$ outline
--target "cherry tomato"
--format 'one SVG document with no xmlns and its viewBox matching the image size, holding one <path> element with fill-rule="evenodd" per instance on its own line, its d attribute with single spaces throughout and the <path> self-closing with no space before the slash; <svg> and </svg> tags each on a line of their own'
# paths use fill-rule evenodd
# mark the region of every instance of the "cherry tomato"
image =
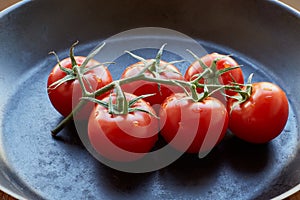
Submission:
<svg viewBox="0 0 300 200">
<path fill-rule="evenodd" d="M 51 102 L 55 108 L 59 113 L 65 117 L 69 115 L 74 107 L 78 104 L 79 100 L 82 96 L 82 91 L 78 79 L 73 79 L 65 82 L 59 85 L 55 84 L 56 85 L 52 85 L 59 80 L 66 77 L 67 73 L 61 70 L 58 64 L 53 68 L 49 76 L 47 84 L 48 88 L 48 95 Z M 88 91 L 92 92 L 112 82 L 112 77 L 110 73 L 107 68 L 103 66 L 99 66 L 86 72 L 84 75 L 84 83 Z M 89 104 L 76 115 L 76 119 L 88 119 L 89 115 L 92 108 L 92 104 Z M 63 68 L 72 69 L 72 63 L 70 58 L 66 58 L 60 62 L 60 63 Z M 74 56 L 78 66 L 82 64 L 86 58 L 82 56 Z M 95 60 L 91 59 L 86 66 L 86 68 L 92 67 L 101 63 Z M 106 96 L 108 94 L 101 95 L 99 98 Z"/>
<path fill-rule="evenodd" d="M 127 114 L 122 114 L 118 115 L 109 113 L 108 108 L 101 105 L 97 104 L 90 116 L 88 124 L 88 135 L 92 146 L 99 154 L 111 160 L 124 162 L 127 161 L 133 161 L 142 157 L 152 149 L 158 138 L 158 119 L 146 112 L 138 111 L 131 112 Z M 141 108 L 154 114 L 153 108 L 148 103 L 143 100 L 138 100 L 131 108 Z M 106 97 L 102 100 L 109 103 L 110 99 L 114 104 L 116 101 L 116 95 L 114 94 L 110 97 Z M 128 101 L 136 97 L 135 95 L 126 93 L 125 94 Z"/>
<path fill-rule="evenodd" d="M 211 67 L 214 60 L 219 59 L 216 63 L 216 67 L 217 71 L 229 68 L 238 66 L 238 63 L 232 58 L 228 56 L 216 53 L 210 53 L 212 54 L 208 54 L 201 58 L 201 60 L 206 66 Z M 240 67 L 233 69 L 222 74 L 218 76 L 217 74 L 212 74 L 213 77 L 208 77 L 205 82 L 209 82 L 212 80 L 207 80 L 213 78 L 217 78 L 219 84 L 225 85 L 229 85 L 234 81 L 237 83 L 243 84 L 244 83 L 244 79 L 242 71 Z M 197 60 L 190 65 L 186 71 L 185 76 L 184 76 L 187 81 L 190 81 L 194 79 L 197 74 L 201 74 L 204 70 Z M 236 92 L 228 90 L 225 90 L 226 94 L 231 96 L 236 94 Z M 198 88 L 199 93 L 203 92 L 203 88 Z M 204 83 L 204 79 L 200 79 L 199 83 Z M 214 80 L 211 81 L 214 82 Z"/>
<path fill-rule="evenodd" d="M 168 143 L 176 149 L 183 152 L 192 153 L 203 153 L 208 152 L 218 143 L 222 140 L 226 132 L 228 124 L 228 114 L 225 106 L 217 99 L 213 97 L 209 97 L 199 102 L 195 102 L 191 99 L 187 99 L 185 94 L 181 93 L 177 93 L 167 98 L 163 104 L 160 111 L 161 134 Z"/>
<path fill-rule="evenodd" d="M 143 99 L 148 102 L 152 105 L 161 104 L 167 97 L 176 92 L 182 92 L 182 89 L 180 87 L 165 85 L 143 81 L 136 81 L 123 85 L 122 88 L 123 90 L 129 93 L 132 93 L 139 96 L 146 94 L 156 94 L 147 98 Z M 164 61 L 160 61 L 160 68 L 166 67 L 159 74 L 159 78 L 163 79 L 184 80 L 184 78 L 181 74 L 177 67 Z M 138 62 L 126 68 L 121 77 L 121 78 L 125 78 L 134 76 L 141 72 L 145 67 L 142 62 Z M 146 70 L 144 74 L 149 77 L 154 77 L 154 74 L 150 70 Z M 152 60 L 148 60 L 149 62 Z"/>
<path fill-rule="evenodd" d="M 231 110 L 230 118 L 229 123 L 229 127 L 233 134 L 245 141 L 252 143 L 266 143 L 270 141 L 279 135 L 282 131 L 287 121 L 288 117 L 289 109 L 288 100 L 283 90 L 273 83 L 265 82 L 252 83 L 252 91 L 249 99 L 244 102 L 240 104 L 237 104 L 235 99 L 230 99 L 228 102 L 228 110 Z"/>
</svg>

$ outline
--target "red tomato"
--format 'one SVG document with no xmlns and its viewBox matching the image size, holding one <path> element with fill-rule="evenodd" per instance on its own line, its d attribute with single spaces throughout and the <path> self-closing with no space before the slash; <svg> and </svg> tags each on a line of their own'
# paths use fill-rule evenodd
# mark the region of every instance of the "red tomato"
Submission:
<svg viewBox="0 0 300 200">
<path fill-rule="evenodd" d="M 149 94 L 154 94 L 156 95 L 145 98 L 144 100 L 148 102 L 152 105 L 161 104 L 167 97 L 176 92 L 182 92 L 182 89 L 180 87 L 165 85 L 161 85 L 154 83 L 143 81 L 136 81 L 123 85 L 122 88 L 123 90 L 129 93 L 132 93 L 138 96 Z M 164 70 L 159 73 L 159 78 L 163 79 L 184 80 L 184 78 L 181 74 L 177 67 L 164 61 L 160 61 L 160 67 L 162 68 L 166 66 Z M 134 76 L 141 72 L 145 67 L 142 62 L 138 62 L 126 68 L 121 77 L 121 78 L 125 78 Z M 149 77 L 154 77 L 153 72 L 152 74 L 148 69 L 144 74 Z M 149 62 L 152 60 L 148 60 Z"/>
<path fill-rule="evenodd" d="M 245 141 L 253 143 L 266 143 L 278 136 L 282 131 L 287 121 L 288 117 L 289 109 L 288 100 L 283 90 L 276 85 L 268 82 L 261 82 L 257 83 L 252 83 L 252 92 L 249 99 L 242 103 L 237 105 L 235 99 L 230 99 L 228 102 L 228 110 L 232 109 L 231 110 L 230 118 L 229 123 L 229 127 L 233 134 Z"/>
<path fill-rule="evenodd" d="M 79 100 L 82 96 L 82 91 L 78 80 L 76 79 L 70 80 L 65 82 L 60 85 L 51 85 L 62 78 L 66 77 L 66 73 L 60 69 L 58 63 L 53 69 L 49 75 L 47 84 L 48 88 L 48 95 L 51 102 L 57 111 L 65 117 L 71 113 L 73 107 L 78 104 Z M 112 77 L 110 73 L 107 68 L 103 66 L 98 67 L 90 70 L 84 74 L 84 82 L 86 87 L 89 92 L 92 92 L 112 82 Z M 88 119 L 88 117 L 92 108 L 92 104 L 88 104 L 90 105 L 85 107 L 76 117 L 76 119 Z M 72 63 L 70 58 L 66 58 L 60 62 L 60 63 L 63 68 L 72 69 Z M 86 58 L 81 56 L 74 56 L 78 66 L 82 64 Z M 91 59 L 86 66 L 86 68 L 92 67 L 101 63 Z M 98 98 L 104 97 L 103 95 Z"/>
<path fill-rule="evenodd" d="M 228 114 L 225 106 L 217 99 L 213 97 L 208 97 L 204 100 L 199 102 L 195 102 L 190 99 L 187 99 L 185 94 L 181 93 L 176 93 L 166 99 L 161 108 L 160 114 L 161 128 L 161 134 L 168 143 L 176 149 L 183 152 L 192 153 L 203 153 L 208 152 L 218 143 L 222 140 L 226 132 L 228 124 Z"/>
<path fill-rule="evenodd" d="M 216 67 L 217 71 L 220 70 L 233 67 L 238 66 L 238 64 L 235 60 L 228 56 L 216 53 L 211 53 L 201 58 L 201 60 L 206 66 L 211 67 L 214 60 L 219 59 L 216 64 Z M 214 79 L 218 79 L 219 84 L 226 85 L 230 84 L 234 81 L 237 83 L 243 84 L 244 83 L 244 79 L 241 68 L 236 68 L 224 73 L 218 77 L 218 75 L 216 74 L 210 74 L 208 78 L 207 76 L 205 83 L 206 82 L 210 83 L 210 81 L 214 82 L 213 78 Z M 187 81 L 190 81 L 194 79 L 197 74 L 201 74 L 204 70 L 203 69 L 200 65 L 198 61 L 194 61 L 188 68 L 184 76 Z M 237 93 L 236 92 L 228 90 L 226 90 L 226 94 L 229 95 L 234 95 Z M 198 88 L 199 93 L 203 92 L 203 88 Z M 204 83 L 204 79 L 202 79 L 198 82 L 203 83 Z M 211 80 L 208 79 L 213 79 Z"/>
<path fill-rule="evenodd" d="M 131 161 L 139 159 L 152 149 L 158 138 L 158 119 L 147 113 L 146 112 L 136 111 L 123 115 L 110 114 L 107 108 L 106 108 L 101 105 L 97 104 L 90 116 L 88 124 L 88 135 L 93 148 L 101 155 L 113 161 Z M 138 100 L 131 108 L 141 108 L 150 112 L 154 113 L 153 108 L 148 103 L 143 100 Z M 126 93 L 125 94 L 128 101 L 129 101 L 137 96 Z M 116 103 L 116 95 L 112 94 L 112 102 Z M 106 97 L 102 100 L 109 103 L 110 97 Z"/>
</svg>

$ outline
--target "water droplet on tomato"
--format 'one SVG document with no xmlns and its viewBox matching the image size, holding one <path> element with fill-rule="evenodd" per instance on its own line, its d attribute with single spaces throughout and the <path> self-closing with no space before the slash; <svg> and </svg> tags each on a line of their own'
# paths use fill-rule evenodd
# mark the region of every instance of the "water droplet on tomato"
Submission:
<svg viewBox="0 0 300 200">
<path fill-rule="evenodd" d="M 265 96 L 266 101 L 267 100 L 272 98 L 272 96 L 268 95 L 270 96 Z"/>
<path fill-rule="evenodd" d="M 263 89 L 263 90 L 268 91 L 272 91 L 272 88 L 267 87 L 269 88 L 266 87 L 264 88 Z"/>
<path fill-rule="evenodd" d="M 196 113 L 200 113 L 203 112 L 202 108 L 198 107 L 194 108 L 191 110 Z"/>
<path fill-rule="evenodd" d="M 139 126 L 139 122 L 137 121 L 133 121 L 133 125 L 135 126 Z"/>
<path fill-rule="evenodd" d="M 97 82 L 100 83 L 102 82 L 102 79 L 98 77 L 94 74 L 93 76 L 94 80 L 95 78 Z"/>
</svg>

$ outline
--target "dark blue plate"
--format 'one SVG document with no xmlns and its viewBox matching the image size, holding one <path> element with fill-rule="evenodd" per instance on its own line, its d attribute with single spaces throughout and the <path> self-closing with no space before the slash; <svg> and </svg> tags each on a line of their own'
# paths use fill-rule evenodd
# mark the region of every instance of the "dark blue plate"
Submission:
<svg viewBox="0 0 300 200">
<path fill-rule="evenodd" d="M 116 1 L 82 0 L 70 1 L 44 0 L 42 1 L 24 1 L 0 13 L 0 157 L 0 188 L 18 198 L 33 199 L 209 199 L 269 199 L 280 195 L 293 188 L 299 187 L 300 179 L 300 144 L 299 140 L 300 94 L 300 14 L 277 1 L 253 1 L 235 0 L 209 1 L 149 1 Z M 60 133 L 62 140 L 56 140 L 51 137 L 50 131 L 61 120 L 61 116 L 55 111 L 47 97 L 46 84 L 47 77 L 56 60 L 47 53 L 52 50 L 56 50 L 61 58 L 67 56 L 69 46 L 78 39 L 80 43 L 75 53 L 86 55 L 99 43 L 110 36 L 132 28 L 151 26 L 168 28 L 179 31 L 195 39 L 210 52 L 216 51 L 221 53 L 230 54 L 242 65 L 245 75 L 255 72 L 254 82 L 264 80 L 274 82 L 284 89 L 289 99 L 290 111 L 288 123 L 280 136 L 268 144 L 262 145 L 253 145 L 242 142 L 229 134 L 206 158 L 200 159 L 192 155 L 185 155 L 169 166 L 155 172 L 139 174 L 124 173 L 105 166 L 92 157 L 81 143 L 72 126 L 66 128 Z M 124 68 L 120 67 L 113 72 L 116 78 Z"/>
</svg>

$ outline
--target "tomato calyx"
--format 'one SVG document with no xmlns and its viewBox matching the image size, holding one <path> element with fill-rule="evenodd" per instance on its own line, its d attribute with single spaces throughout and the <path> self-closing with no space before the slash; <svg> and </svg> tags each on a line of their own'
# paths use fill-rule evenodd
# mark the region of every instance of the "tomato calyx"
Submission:
<svg viewBox="0 0 300 200">
<path fill-rule="evenodd" d="M 56 53 L 55 52 L 51 52 L 48 54 L 53 54 L 55 56 L 60 69 L 62 71 L 66 73 L 66 76 L 65 76 L 61 79 L 53 83 L 49 86 L 49 89 L 55 89 L 64 83 L 69 81 L 74 80 L 76 79 L 76 75 L 74 71 L 74 70 L 62 67 L 60 63 L 60 61 Z"/>
<path fill-rule="evenodd" d="M 218 62 L 223 59 L 227 57 L 230 57 L 230 55 L 222 56 L 218 57 L 214 59 L 213 60 L 210 66 L 206 65 L 197 55 L 190 50 L 187 49 L 187 50 L 195 59 L 199 64 L 203 70 L 203 72 L 199 74 L 194 74 L 196 75 L 192 76 L 191 80 L 196 80 L 194 81 L 193 81 L 196 85 L 196 81 L 199 82 L 202 78 L 204 79 L 206 84 L 214 84 L 221 85 L 219 81 L 219 77 L 224 74 L 228 72 L 241 67 L 241 65 L 232 66 L 223 68 L 224 69 L 218 69 L 217 66 Z M 232 78 L 232 82 L 235 83 L 236 81 L 233 76 Z"/>
<path fill-rule="evenodd" d="M 109 101 L 107 102 L 91 97 L 84 97 L 81 99 L 86 100 L 87 100 L 98 104 L 106 108 L 107 108 L 109 114 L 114 115 L 126 115 L 129 113 L 138 112 L 136 111 L 143 112 L 144 112 L 156 118 L 158 118 L 155 113 L 152 113 L 151 111 L 138 107 L 133 106 L 139 101 L 144 98 L 154 95 L 155 94 L 148 94 L 139 96 L 132 99 L 128 101 L 124 92 L 122 91 L 120 86 L 116 84 L 116 93 L 115 91 L 116 99 L 116 103 L 113 103 L 112 98 L 112 94 L 114 93 L 110 93 L 109 97 Z"/>
<path fill-rule="evenodd" d="M 103 65 L 108 64 L 112 64 L 112 62 L 110 62 L 100 63 L 94 66 L 90 67 L 86 67 L 89 62 L 105 45 L 105 43 L 102 44 L 95 48 L 86 58 L 81 65 L 78 65 L 75 58 L 74 51 L 75 46 L 79 43 L 77 40 L 76 42 L 72 44 L 69 55 L 71 60 L 72 66 L 71 68 L 67 68 L 62 66 L 59 58 L 57 54 L 53 51 L 48 54 L 53 54 L 56 58 L 59 67 L 61 71 L 65 72 L 66 75 L 62 78 L 53 83 L 49 86 L 49 89 L 55 89 L 64 83 L 70 81 L 74 80 L 79 79 L 84 79 L 83 75 L 92 70 Z M 82 91 L 87 93 L 87 91 L 83 86 Z M 85 81 L 89 86 L 90 87 L 91 87 L 89 82 Z M 82 81 L 82 87 L 83 85 L 84 87 L 83 80 Z M 78 77 L 81 75 L 82 77 Z"/>
<path fill-rule="evenodd" d="M 161 73 L 165 72 L 169 72 L 178 73 L 177 71 L 170 69 L 167 68 L 168 65 L 177 63 L 184 62 L 184 60 L 174 61 L 168 62 L 164 65 L 161 65 L 162 56 L 163 52 L 164 49 L 167 44 L 163 44 L 157 53 L 155 59 L 146 59 L 135 54 L 129 51 L 125 51 L 125 53 L 127 53 L 133 57 L 134 58 L 142 62 L 144 67 L 143 70 L 140 71 L 139 74 L 142 74 L 146 72 L 146 71 L 152 74 L 154 78 L 159 78 Z"/>
<path fill-rule="evenodd" d="M 249 76 L 246 84 L 241 84 L 235 83 L 233 84 L 237 85 L 239 89 L 233 91 L 237 92 L 237 95 L 231 96 L 224 94 L 228 97 L 236 100 L 233 104 L 231 108 L 230 109 L 230 114 L 234 108 L 235 107 L 245 102 L 251 97 L 252 91 L 252 79 L 254 74 L 252 72 Z"/>
<path fill-rule="evenodd" d="M 189 82 L 190 86 L 191 95 L 188 95 L 190 99 L 194 101 L 194 102 L 198 102 L 202 101 L 216 92 L 226 88 L 235 89 L 237 89 L 241 86 L 234 86 L 215 84 L 202 84 L 198 81 L 201 79 L 208 73 L 210 73 L 211 69 L 208 67 L 206 68 L 205 68 L 203 72 L 197 75 L 197 77 L 193 80 Z M 203 88 L 203 92 L 199 93 L 198 94 L 197 88 Z"/>
</svg>

